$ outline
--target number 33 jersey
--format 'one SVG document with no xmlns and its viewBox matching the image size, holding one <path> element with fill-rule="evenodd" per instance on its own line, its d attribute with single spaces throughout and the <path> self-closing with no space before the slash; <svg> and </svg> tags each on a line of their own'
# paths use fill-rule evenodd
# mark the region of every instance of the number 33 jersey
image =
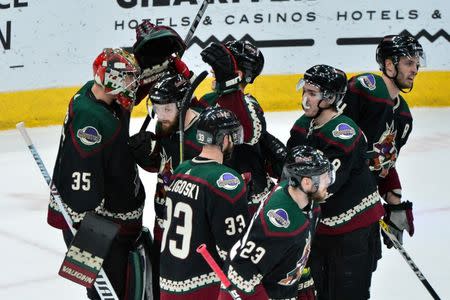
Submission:
<svg viewBox="0 0 450 300">
<path fill-rule="evenodd" d="M 161 299 L 217 299 L 220 284 L 218 278 L 200 254 L 196 252 L 197 247 L 204 242 L 215 261 L 222 266 L 230 248 L 243 234 L 248 218 L 246 187 L 241 177 L 233 170 L 212 160 L 198 157 L 183 163 L 175 170 L 166 198 L 166 217 L 161 247 L 160 279 L 161 293 Z"/>
</svg>

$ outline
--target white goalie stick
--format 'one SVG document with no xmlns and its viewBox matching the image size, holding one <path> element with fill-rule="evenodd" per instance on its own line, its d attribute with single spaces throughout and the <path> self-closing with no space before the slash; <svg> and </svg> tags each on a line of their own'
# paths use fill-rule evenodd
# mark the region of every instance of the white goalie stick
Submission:
<svg viewBox="0 0 450 300">
<path fill-rule="evenodd" d="M 184 42 L 187 48 L 188 48 L 194 34 L 206 10 L 209 3 L 208 0 L 204 0 L 190 28 L 184 40 Z M 152 116 L 148 113 L 140 129 L 140 132 L 145 131 L 149 124 L 151 120 Z M 153 110 L 152 113 L 153 115 Z"/>
<path fill-rule="evenodd" d="M 19 122 L 16 126 L 23 138 L 33 157 L 50 189 L 50 194 L 52 198 L 57 204 L 59 209 L 63 216 L 65 221 L 75 237 L 76 231 L 73 227 L 73 223 L 70 217 L 64 207 L 62 201 L 62 199 L 54 184 L 53 184 L 50 176 L 45 166 L 43 161 L 40 156 L 30 138 L 23 122 Z M 97 292 L 102 300 L 119 300 L 106 274 L 102 268 L 99 272 L 97 276 L 95 281 L 94 286 Z"/>
<path fill-rule="evenodd" d="M 381 228 L 386 235 L 392 242 L 394 246 L 400 253 L 405 260 L 416 275 L 425 287 L 432 297 L 436 300 L 440 300 L 441 299 L 437 294 L 420 270 L 395 236 L 395 235 L 391 233 L 389 227 L 385 221 L 381 219 L 379 222 Z"/>
</svg>

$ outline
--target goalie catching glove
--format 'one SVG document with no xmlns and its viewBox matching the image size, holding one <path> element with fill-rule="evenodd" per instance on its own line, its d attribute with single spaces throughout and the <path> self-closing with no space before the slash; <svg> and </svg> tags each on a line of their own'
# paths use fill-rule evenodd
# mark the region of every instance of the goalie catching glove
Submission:
<svg viewBox="0 0 450 300">
<path fill-rule="evenodd" d="M 413 215 L 412 210 L 412 204 L 409 200 L 401 203 L 397 205 L 389 204 L 384 204 L 385 212 L 384 221 L 389 225 L 389 230 L 397 239 L 400 244 L 403 244 L 403 230 L 406 230 L 412 237 L 414 233 Z M 392 248 L 393 244 L 389 237 L 385 235 L 382 230 L 384 243 L 388 248 Z"/>
</svg>

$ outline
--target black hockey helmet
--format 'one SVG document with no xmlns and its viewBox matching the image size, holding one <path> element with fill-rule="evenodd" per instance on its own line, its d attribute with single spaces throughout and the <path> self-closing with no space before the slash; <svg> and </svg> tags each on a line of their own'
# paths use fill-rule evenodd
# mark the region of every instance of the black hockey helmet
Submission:
<svg viewBox="0 0 450 300">
<path fill-rule="evenodd" d="M 376 50 L 376 60 L 379 65 L 380 70 L 385 74 L 385 59 L 391 59 L 396 67 L 399 61 L 401 56 L 414 57 L 418 57 L 420 62 L 421 67 L 425 65 L 425 57 L 423 49 L 420 43 L 411 35 L 402 34 L 400 35 L 389 35 L 385 36 L 379 44 Z"/>
<path fill-rule="evenodd" d="M 201 144 L 217 145 L 221 146 L 223 142 L 224 136 L 229 135 L 235 145 L 243 143 L 243 129 L 235 114 L 231 111 L 220 107 L 211 107 L 206 109 L 200 114 L 197 126 L 196 140 Z"/>
<path fill-rule="evenodd" d="M 244 73 L 243 80 L 247 83 L 253 83 L 257 76 L 261 73 L 264 66 L 264 57 L 260 50 L 248 41 L 242 41 L 234 40 L 226 43 L 225 46 L 229 49 L 236 61 L 239 69 Z"/>
<path fill-rule="evenodd" d="M 182 100 L 190 86 L 190 82 L 181 75 L 177 73 L 173 72 L 166 72 L 155 84 L 149 91 L 149 98 L 152 104 L 163 104 L 176 103 L 179 110 Z"/>
<path fill-rule="evenodd" d="M 345 72 L 341 70 L 328 65 L 320 64 L 321 65 L 316 65 L 310 68 L 305 72 L 304 76 L 297 85 L 297 90 L 303 87 L 305 83 L 308 83 L 318 87 L 323 95 L 323 99 L 327 102 L 332 105 L 336 108 L 338 108 L 342 101 L 344 97 L 347 90 L 347 77 Z"/>
<path fill-rule="evenodd" d="M 324 156 L 322 152 L 312 147 L 305 145 L 300 145 L 291 149 L 288 153 L 283 171 L 284 175 L 289 181 L 289 185 L 295 187 L 299 186 L 302 178 L 307 177 L 312 178 L 314 182 L 318 184 L 318 177 L 325 173 L 329 173 L 331 185 L 334 181 L 334 174 L 332 166 L 328 159 Z"/>
</svg>

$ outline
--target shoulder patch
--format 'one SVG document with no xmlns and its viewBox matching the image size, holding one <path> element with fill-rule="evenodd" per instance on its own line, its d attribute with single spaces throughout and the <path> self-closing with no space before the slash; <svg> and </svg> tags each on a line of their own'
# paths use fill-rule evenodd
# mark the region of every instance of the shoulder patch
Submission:
<svg viewBox="0 0 450 300">
<path fill-rule="evenodd" d="M 77 131 L 77 136 L 84 145 L 90 146 L 101 142 L 102 138 L 101 134 L 98 131 L 95 127 L 91 126 L 87 126 Z"/>
<path fill-rule="evenodd" d="M 345 123 L 339 123 L 336 127 L 332 132 L 332 134 L 334 137 L 346 140 L 351 139 L 356 134 L 355 129 L 351 126 Z"/>
<path fill-rule="evenodd" d="M 277 227 L 288 228 L 290 224 L 289 216 L 286 210 L 280 208 L 278 209 L 272 209 L 267 212 L 267 215 L 270 221 L 273 225 Z"/>
<path fill-rule="evenodd" d="M 363 75 L 358 77 L 358 81 L 360 82 L 362 86 L 372 91 L 376 89 L 376 81 L 375 77 L 371 74 L 366 74 L 368 75 Z"/>
<path fill-rule="evenodd" d="M 233 175 L 232 173 L 226 172 L 227 173 L 223 173 L 216 182 L 219 187 L 228 190 L 233 190 L 237 188 L 240 183 L 240 182 L 239 178 Z"/>
</svg>

